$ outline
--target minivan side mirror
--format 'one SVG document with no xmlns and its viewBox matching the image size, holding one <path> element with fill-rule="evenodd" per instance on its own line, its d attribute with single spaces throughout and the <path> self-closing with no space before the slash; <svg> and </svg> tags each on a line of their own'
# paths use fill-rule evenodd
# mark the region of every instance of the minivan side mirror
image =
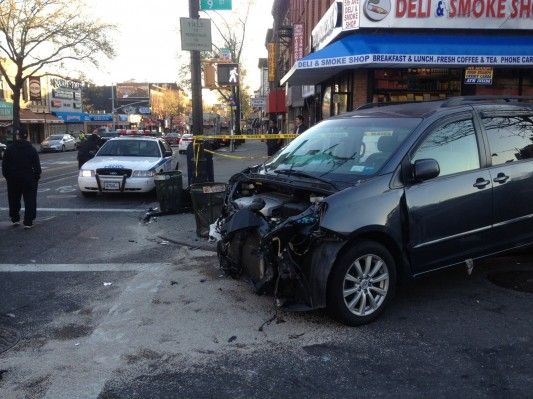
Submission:
<svg viewBox="0 0 533 399">
<path fill-rule="evenodd" d="M 415 180 L 420 181 L 428 180 L 437 177 L 440 173 L 440 168 L 438 162 L 434 159 L 421 159 L 414 162 L 413 168 L 413 176 Z"/>
</svg>

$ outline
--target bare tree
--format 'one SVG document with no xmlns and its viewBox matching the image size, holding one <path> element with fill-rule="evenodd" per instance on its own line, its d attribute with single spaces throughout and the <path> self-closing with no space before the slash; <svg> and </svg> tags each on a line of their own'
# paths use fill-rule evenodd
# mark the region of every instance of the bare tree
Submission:
<svg viewBox="0 0 533 399">
<path fill-rule="evenodd" d="M 27 78 L 38 73 L 46 75 L 55 67 L 62 68 L 65 62 L 88 62 L 98 66 L 98 57 L 103 56 L 110 57 L 114 56 L 114 49 L 107 36 L 114 27 L 99 21 L 88 18 L 84 13 L 85 5 L 82 0 L 4 0 L 0 5 L 0 54 L 15 65 L 15 73 L 13 77 L 5 63 L 0 62 L 0 72 L 13 92 L 13 125 L 16 130 L 20 125 L 20 103 L 21 91 Z"/>
</svg>

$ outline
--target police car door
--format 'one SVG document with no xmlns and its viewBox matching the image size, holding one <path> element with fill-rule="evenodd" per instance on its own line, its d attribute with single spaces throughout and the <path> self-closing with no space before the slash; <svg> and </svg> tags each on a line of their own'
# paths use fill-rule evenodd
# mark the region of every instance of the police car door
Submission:
<svg viewBox="0 0 533 399">
<path fill-rule="evenodd" d="M 161 148 L 164 160 L 163 168 L 165 172 L 167 171 L 171 171 L 177 169 L 177 158 L 172 149 L 164 140 L 159 140 L 159 144 Z"/>
</svg>

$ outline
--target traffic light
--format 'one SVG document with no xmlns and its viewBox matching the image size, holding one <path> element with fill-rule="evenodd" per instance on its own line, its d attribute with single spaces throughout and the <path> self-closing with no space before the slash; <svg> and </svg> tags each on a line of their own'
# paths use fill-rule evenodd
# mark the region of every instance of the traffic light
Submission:
<svg viewBox="0 0 533 399">
<path fill-rule="evenodd" d="M 204 69 L 204 87 L 211 89 L 215 89 L 217 87 L 215 79 L 215 67 L 213 63 L 211 62 L 206 62 L 205 61 L 203 71 Z"/>
</svg>

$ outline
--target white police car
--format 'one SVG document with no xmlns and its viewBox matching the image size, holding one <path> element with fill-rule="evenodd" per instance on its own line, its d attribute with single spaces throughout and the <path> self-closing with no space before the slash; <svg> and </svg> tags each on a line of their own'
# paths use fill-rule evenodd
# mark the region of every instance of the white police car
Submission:
<svg viewBox="0 0 533 399">
<path fill-rule="evenodd" d="M 120 137 L 109 140 L 100 148 L 94 158 L 82 165 L 78 178 L 78 186 L 83 195 L 101 192 L 149 192 L 155 188 L 154 177 L 155 173 L 170 171 L 177 169 L 178 159 L 169 145 L 163 140 L 159 138 L 143 136 L 139 137 Z"/>
</svg>

